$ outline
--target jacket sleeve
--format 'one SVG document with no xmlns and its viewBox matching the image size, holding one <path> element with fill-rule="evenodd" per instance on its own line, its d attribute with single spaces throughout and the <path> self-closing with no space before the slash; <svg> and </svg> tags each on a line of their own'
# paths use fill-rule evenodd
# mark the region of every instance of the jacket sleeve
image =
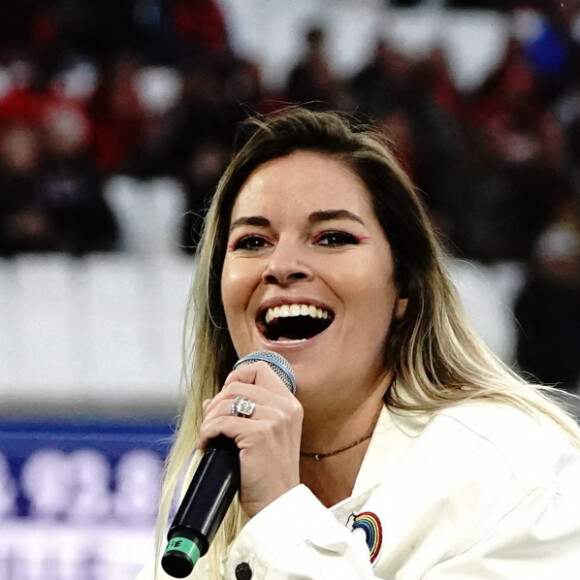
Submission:
<svg viewBox="0 0 580 580">
<path fill-rule="evenodd" d="M 262 580 L 335 580 L 339 578 L 370 580 L 375 578 L 370 561 L 368 548 L 362 536 L 354 534 L 338 522 L 332 513 L 322 505 L 307 487 L 299 485 L 276 500 L 248 522 L 232 546 L 225 567 L 225 580 L 236 580 L 243 576 L 240 571 L 247 570 L 247 576 Z"/>
</svg>

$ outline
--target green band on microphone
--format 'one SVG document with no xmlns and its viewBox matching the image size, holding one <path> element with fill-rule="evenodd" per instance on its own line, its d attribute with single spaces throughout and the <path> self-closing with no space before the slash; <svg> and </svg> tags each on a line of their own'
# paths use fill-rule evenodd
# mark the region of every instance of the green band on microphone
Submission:
<svg viewBox="0 0 580 580">
<path fill-rule="evenodd" d="M 194 565 L 200 557 L 200 551 L 198 546 L 192 541 L 186 538 L 182 537 L 173 537 L 169 542 L 165 551 L 166 554 L 171 551 L 176 551 L 181 552 L 190 558 Z"/>
</svg>

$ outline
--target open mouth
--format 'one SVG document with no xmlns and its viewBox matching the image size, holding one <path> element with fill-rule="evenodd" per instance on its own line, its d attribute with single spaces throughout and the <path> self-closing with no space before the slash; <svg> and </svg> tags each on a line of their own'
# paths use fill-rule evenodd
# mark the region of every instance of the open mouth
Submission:
<svg viewBox="0 0 580 580">
<path fill-rule="evenodd" d="M 300 341 L 309 339 L 319 334 L 325 330 L 332 324 L 335 314 L 331 311 L 306 304 L 290 304 L 270 308 L 260 313 L 257 322 L 260 331 L 268 341 Z"/>
</svg>

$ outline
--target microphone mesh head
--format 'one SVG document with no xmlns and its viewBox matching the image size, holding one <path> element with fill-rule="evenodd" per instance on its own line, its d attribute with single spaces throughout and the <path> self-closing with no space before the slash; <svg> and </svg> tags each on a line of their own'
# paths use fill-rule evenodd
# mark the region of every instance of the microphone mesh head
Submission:
<svg viewBox="0 0 580 580">
<path fill-rule="evenodd" d="M 293 395 L 296 391 L 296 384 L 294 374 L 290 364 L 284 357 L 277 353 L 267 350 L 258 350 L 247 355 L 239 359 L 235 364 L 233 368 L 254 363 L 260 361 L 265 361 L 279 377 Z"/>
</svg>

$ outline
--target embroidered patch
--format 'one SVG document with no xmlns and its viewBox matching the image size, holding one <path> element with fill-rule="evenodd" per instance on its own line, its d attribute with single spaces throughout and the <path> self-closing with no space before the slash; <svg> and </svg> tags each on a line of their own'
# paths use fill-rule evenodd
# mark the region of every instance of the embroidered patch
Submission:
<svg viewBox="0 0 580 580">
<path fill-rule="evenodd" d="M 382 527 L 379 518 L 372 512 L 363 512 L 354 516 L 354 522 L 352 526 L 352 530 L 362 530 L 364 533 L 366 538 L 366 542 L 369 548 L 371 564 L 375 561 L 379 553 L 382 543 Z"/>
</svg>

